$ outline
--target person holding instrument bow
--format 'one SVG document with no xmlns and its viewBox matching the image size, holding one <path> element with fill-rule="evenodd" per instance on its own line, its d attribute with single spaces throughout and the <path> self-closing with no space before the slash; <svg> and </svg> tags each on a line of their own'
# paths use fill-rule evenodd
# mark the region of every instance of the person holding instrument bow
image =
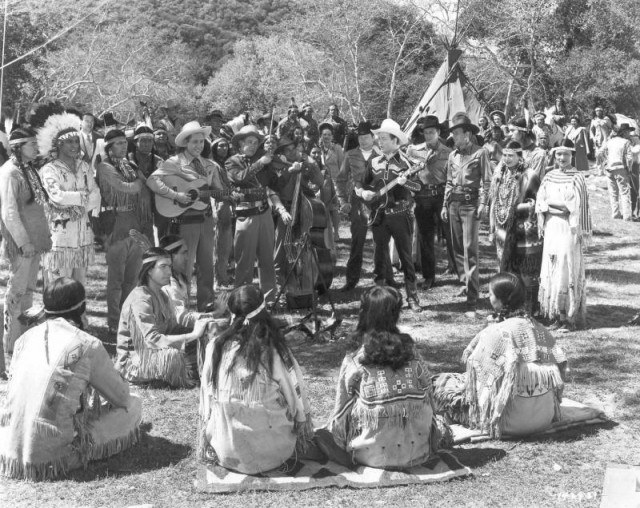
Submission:
<svg viewBox="0 0 640 508">
<path fill-rule="evenodd" d="M 298 197 L 294 195 L 296 189 L 297 175 L 302 172 L 301 191 L 313 198 L 315 194 L 309 185 L 310 183 L 317 188 L 321 187 L 323 183 L 323 177 L 319 168 L 308 156 L 304 158 L 308 160 L 301 160 L 301 155 L 296 146 L 295 141 L 288 137 L 284 137 L 279 140 L 275 153 L 276 156 L 282 155 L 285 159 L 279 179 L 277 190 L 282 206 L 286 210 L 279 210 L 276 222 L 274 259 L 276 278 L 278 285 L 284 285 L 288 270 L 285 252 L 285 237 L 287 228 L 292 222 L 291 209 L 292 201 Z"/>
<path fill-rule="evenodd" d="M 384 285 L 388 259 L 385 254 L 390 237 L 394 238 L 404 273 L 408 304 L 414 312 L 421 312 L 417 290 L 415 267 L 412 257 L 413 213 L 414 200 L 411 193 L 421 190 L 421 184 L 416 181 L 408 179 L 404 174 L 412 165 L 408 158 L 400 152 L 400 147 L 407 144 L 409 140 L 394 120 L 387 119 L 382 122 L 381 127 L 373 132 L 377 134 L 382 155 L 376 156 L 368 161 L 366 170 L 363 175 L 354 175 L 355 194 L 367 203 L 371 203 L 381 195 L 377 190 L 367 190 L 366 186 L 378 187 L 386 185 L 395 180 L 396 184 L 384 197 L 385 201 L 376 214 L 377 218 L 372 225 L 373 238 L 375 243 L 374 264 L 374 279 L 377 285 Z"/>
<path fill-rule="evenodd" d="M 252 283 L 256 257 L 258 261 L 260 286 L 268 305 L 275 301 L 275 273 L 273 260 L 274 246 L 274 222 L 269 212 L 270 204 L 279 213 L 284 220 L 290 217 L 275 191 L 278 187 L 279 178 L 271 163 L 273 158 L 271 154 L 260 147 L 263 137 L 254 125 L 243 126 L 233 137 L 231 143 L 237 154 L 227 159 L 225 165 L 231 184 L 237 186 L 243 194 L 243 199 L 238 202 L 236 208 L 236 229 L 234 241 L 234 250 L 236 261 L 235 287 Z"/>
</svg>

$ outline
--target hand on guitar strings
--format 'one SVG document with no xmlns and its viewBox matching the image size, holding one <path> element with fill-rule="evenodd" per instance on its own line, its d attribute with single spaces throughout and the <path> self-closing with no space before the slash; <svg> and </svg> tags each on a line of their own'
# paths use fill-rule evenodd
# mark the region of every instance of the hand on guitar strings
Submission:
<svg viewBox="0 0 640 508">
<path fill-rule="evenodd" d="M 184 204 L 184 205 L 192 203 L 193 201 L 191 197 L 188 193 L 180 192 L 178 192 L 176 196 L 176 202 L 177 200 L 180 204 Z"/>
</svg>

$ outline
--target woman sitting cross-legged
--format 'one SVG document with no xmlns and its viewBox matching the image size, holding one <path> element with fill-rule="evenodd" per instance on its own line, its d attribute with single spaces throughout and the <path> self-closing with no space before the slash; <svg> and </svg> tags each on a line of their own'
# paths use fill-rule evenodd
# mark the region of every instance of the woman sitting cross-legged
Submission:
<svg viewBox="0 0 640 508">
<path fill-rule="evenodd" d="M 232 322 L 228 329 L 210 342 L 206 349 L 205 360 L 201 381 L 200 412 L 202 429 L 199 446 L 201 459 L 214 461 L 223 467 L 247 474 L 255 474 L 271 470 L 281 465 L 296 452 L 305 453 L 313 435 L 310 407 L 301 371 L 277 323 L 265 308 L 264 295 L 256 285 L 245 285 L 232 290 L 227 305 L 232 315 Z"/>
<path fill-rule="evenodd" d="M 462 359 L 466 364 L 466 374 L 441 374 L 434 377 L 434 394 L 439 414 L 443 413 L 453 423 L 460 423 L 498 438 L 508 435 L 521 436 L 540 432 L 550 427 L 551 423 L 560 419 L 560 404 L 564 386 L 563 379 L 566 362 L 566 357 L 550 333 L 523 310 L 525 299 L 525 289 L 522 280 L 512 273 L 502 272 L 492 278 L 489 287 L 490 300 L 495 310 L 495 322 L 477 334 L 465 350 Z"/>
<path fill-rule="evenodd" d="M 422 464 L 441 447 L 443 433 L 448 434 L 448 429 L 437 421 L 432 399 L 431 376 L 425 363 L 416 350 L 414 341 L 409 335 L 401 333 L 397 326 L 403 301 L 400 292 L 390 287 L 375 287 L 363 295 L 355 337 L 363 343 L 355 353 L 347 354 L 342 364 L 337 389 L 335 408 L 326 428 L 316 432 L 317 445 L 330 459 L 345 465 L 359 464 L 384 469 L 401 469 Z"/>
<path fill-rule="evenodd" d="M 116 367 L 123 377 L 131 382 L 140 383 L 158 380 L 166 382 L 173 387 L 190 387 L 194 385 L 197 374 L 196 363 L 196 341 L 204 334 L 211 319 L 187 312 L 178 315 L 171 299 L 162 289 L 170 283 L 172 271 L 172 257 L 166 250 L 154 247 L 149 249 L 144 253 L 137 287 L 132 291 L 123 304 L 118 330 Z"/>
<path fill-rule="evenodd" d="M 128 385 L 115 370 L 108 354 L 100 341 L 83 330 L 85 307 L 85 290 L 81 283 L 70 278 L 58 278 L 46 287 L 43 297 L 46 321 L 23 334 L 16 343 L 4 405 L 0 410 L 0 475 L 21 479 L 46 480 L 65 475 L 69 471 L 87 465 L 88 461 L 105 458 L 124 450 L 137 442 L 141 417 L 141 399 L 130 394 Z"/>
</svg>

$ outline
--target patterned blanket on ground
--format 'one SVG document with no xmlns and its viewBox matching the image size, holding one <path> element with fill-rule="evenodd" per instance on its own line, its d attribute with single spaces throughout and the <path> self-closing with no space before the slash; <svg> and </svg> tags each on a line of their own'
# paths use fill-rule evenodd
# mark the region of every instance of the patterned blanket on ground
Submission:
<svg viewBox="0 0 640 508">
<path fill-rule="evenodd" d="M 332 487 L 374 488 L 399 485 L 435 483 L 473 474 L 471 469 L 461 464 L 455 456 L 445 451 L 440 451 L 438 455 L 422 465 L 401 471 L 389 471 L 362 466 L 352 469 L 342 466 L 330 461 L 323 463 L 312 461 L 299 461 L 291 460 L 278 469 L 261 475 L 247 475 L 230 471 L 218 466 L 202 465 L 198 472 L 195 483 L 197 490 L 215 493 L 267 490 L 304 490 L 313 488 Z"/>
<path fill-rule="evenodd" d="M 604 413 L 599 409 L 593 408 L 573 400 L 565 398 L 560 405 L 561 415 L 561 419 L 553 423 L 549 429 L 536 435 L 542 436 L 558 432 L 573 427 L 604 423 L 608 420 Z M 470 441 L 473 443 L 490 440 L 492 438 L 487 434 L 483 433 L 479 430 L 473 430 L 461 425 L 453 424 L 451 427 L 453 434 L 454 444 L 459 444 Z M 509 436 L 503 436 L 503 439 L 509 439 Z"/>
</svg>

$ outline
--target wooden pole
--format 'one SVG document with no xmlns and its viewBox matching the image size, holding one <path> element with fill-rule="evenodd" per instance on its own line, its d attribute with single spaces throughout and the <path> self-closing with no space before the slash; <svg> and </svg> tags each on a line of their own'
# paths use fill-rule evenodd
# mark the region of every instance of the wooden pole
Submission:
<svg viewBox="0 0 640 508">
<path fill-rule="evenodd" d="M 8 4 L 8 0 L 5 0 L 4 5 L 3 33 L 2 42 L 2 49 L 0 69 L 0 118 L 2 117 L 3 95 L 4 70 L 5 50 L 7 22 Z"/>
</svg>

